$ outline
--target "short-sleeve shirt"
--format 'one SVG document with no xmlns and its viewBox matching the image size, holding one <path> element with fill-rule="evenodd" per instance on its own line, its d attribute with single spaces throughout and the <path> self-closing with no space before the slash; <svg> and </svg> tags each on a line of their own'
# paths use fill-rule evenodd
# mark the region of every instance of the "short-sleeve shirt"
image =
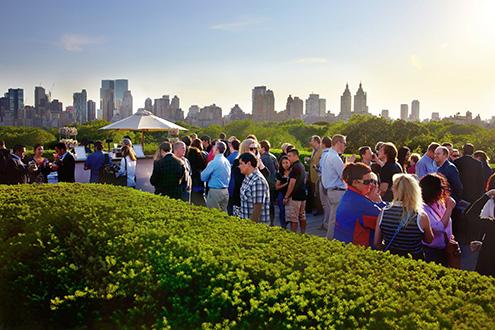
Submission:
<svg viewBox="0 0 495 330">
<path fill-rule="evenodd" d="M 256 169 L 249 175 L 245 177 L 240 190 L 241 204 L 241 218 L 250 219 L 253 212 L 255 204 L 261 204 L 262 206 L 260 221 L 266 223 L 268 223 L 270 219 L 270 196 L 268 183 L 260 171 Z"/>
<path fill-rule="evenodd" d="M 403 173 L 402 170 L 401 166 L 396 162 L 386 162 L 380 171 L 380 182 L 383 183 L 388 183 L 388 188 L 386 192 L 383 197 L 383 200 L 388 202 L 392 201 L 393 197 L 392 189 L 393 177 L 395 174 L 399 173 Z"/>
<path fill-rule="evenodd" d="M 284 175 L 282 172 L 277 172 L 276 176 L 276 180 L 278 180 L 281 184 L 285 184 L 288 183 L 289 179 L 289 177 Z M 287 191 L 288 186 L 284 186 L 284 187 L 278 190 L 284 197 Z"/>
<path fill-rule="evenodd" d="M 292 166 L 291 170 L 289 174 L 289 179 L 295 179 L 296 181 L 292 195 L 290 196 L 293 200 L 298 201 L 302 201 L 306 200 L 306 190 L 305 188 L 306 174 L 304 166 L 300 161 L 296 161 Z"/>
</svg>

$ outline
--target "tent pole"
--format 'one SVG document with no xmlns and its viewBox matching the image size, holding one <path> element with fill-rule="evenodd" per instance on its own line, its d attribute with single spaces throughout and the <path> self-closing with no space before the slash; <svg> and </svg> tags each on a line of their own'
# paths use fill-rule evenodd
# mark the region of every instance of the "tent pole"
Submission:
<svg viewBox="0 0 495 330">
<path fill-rule="evenodd" d="M 141 144 L 143 148 L 144 151 L 144 131 L 140 132 L 142 133 L 141 136 Z"/>
</svg>

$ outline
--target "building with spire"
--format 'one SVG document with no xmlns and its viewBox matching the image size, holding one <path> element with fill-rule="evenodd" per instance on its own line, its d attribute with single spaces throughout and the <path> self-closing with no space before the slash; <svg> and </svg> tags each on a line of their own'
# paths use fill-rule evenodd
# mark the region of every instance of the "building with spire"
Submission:
<svg viewBox="0 0 495 330">
<path fill-rule="evenodd" d="M 256 86 L 252 91 L 252 113 L 254 121 L 271 121 L 275 119 L 274 96 L 273 92 L 265 87 L 267 86 Z"/>
<path fill-rule="evenodd" d="M 346 87 L 344 92 L 341 98 L 340 114 L 339 115 L 340 119 L 344 120 L 348 120 L 351 117 L 352 113 L 352 96 L 349 89 L 348 84 L 346 84 Z"/>
<path fill-rule="evenodd" d="M 367 95 L 363 90 L 361 82 L 357 91 L 354 97 L 354 114 L 368 114 L 367 97 Z"/>
</svg>

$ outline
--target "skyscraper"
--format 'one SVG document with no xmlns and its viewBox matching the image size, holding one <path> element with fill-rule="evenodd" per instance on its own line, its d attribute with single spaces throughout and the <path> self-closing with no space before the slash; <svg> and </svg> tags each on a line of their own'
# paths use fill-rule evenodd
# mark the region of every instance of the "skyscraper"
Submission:
<svg viewBox="0 0 495 330">
<path fill-rule="evenodd" d="M 418 100 L 413 100 L 411 104 L 411 118 L 409 118 L 413 121 L 420 121 L 420 104 Z"/>
<path fill-rule="evenodd" d="M 79 93 L 77 92 L 73 94 L 73 105 L 75 110 L 77 122 L 81 124 L 88 122 L 88 118 L 87 97 L 87 93 L 85 89 L 84 89 Z"/>
<path fill-rule="evenodd" d="M 48 101 L 49 103 L 48 97 L 44 88 L 39 86 L 36 86 L 35 89 L 35 108 L 39 109 L 42 108 L 47 108 L 48 106 Z"/>
<path fill-rule="evenodd" d="M 123 97 L 121 104 L 119 108 L 120 118 L 125 118 L 131 116 L 133 112 L 133 98 L 131 92 L 128 90 L 126 90 Z"/>
<path fill-rule="evenodd" d="M 401 104 L 400 109 L 400 119 L 406 121 L 408 120 L 408 104 Z"/>
<path fill-rule="evenodd" d="M 367 94 L 363 91 L 361 82 L 357 91 L 354 97 L 354 113 L 357 114 L 367 114 L 368 112 L 367 99 Z"/>
<path fill-rule="evenodd" d="M 273 92 L 265 87 L 267 86 L 256 86 L 252 91 L 252 113 L 254 121 L 267 121 L 274 120 L 275 116 L 274 101 L 274 96 Z"/>
<path fill-rule="evenodd" d="M 352 97 L 349 88 L 347 83 L 346 86 L 344 93 L 341 97 L 341 103 L 340 112 L 339 116 L 343 119 L 346 120 L 350 118 L 352 113 L 351 114 L 352 104 Z"/>
<path fill-rule="evenodd" d="M 102 80 L 102 84 L 100 90 L 100 108 L 102 112 L 102 119 L 107 121 L 111 121 L 113 117 L 114 109 L 115 111 L 114 92 L 114 87 L 115 85 L 113 80 Z"/>
<path fill-rule="evenodd" d="M 389 110 L 385 109 L 384 108 L 381 112 L 381 117 L 385 119 L 390 119 L 389 112 Z"/>
<path fill-rule="evenodd" d="M 289 95 L 286 106 L 287 116 L 290 119 L 301 119 L 303 115 L 304 111 L 304 105 L 303 100 L 298 97 L 297 96 L 293 98 Z"/>
<path fill-rule="evenodd" d="M 17 125 L 18 124 L 20 123 L 18 122 L 24 119 L 23 108 L 24 110 L 24 104 L 23 89 L 17 88 L 19 89 L 9 89 L 8 91 L 9 105 L 9 111 L 13 114 L 13 118 Z"/>
<path fill-rule="evenodd" d="M 87 109 L 88 117 L 88 121 L 92 121 L 96 120 L 96 104 L 94 101 L 90 100 L 88 100 L 87 103 Z"/>
<path fill-rule="evenodd" d="M 310 94 L 308 98 L 305 103 L 306 109 L 306 115 L 310 116 L 319 117 L 321 116 L 320 109 L 320 99 L 318 94 Z"/>
<path fill-rule="evenodd" d="M 325 116 L 327 111 L 326 110 L 326 99 L 320 98 L 319 101 L 319 117 L 323 117 Z"/>
<path fill-rule="evenodd" d="M 115 105 L 115 109 L 120 109 L 121 106 L 124 98 L 125 93 L 129 90 L 128 87 L 128 80 L 126 79 L 117 79 L 114 84 L 115 88 L 114 97 Z M 121 118 L 125 118 L 125 116 L 121 114 Z"/>
<path fill-rule="evenodd" d="M 151 112 L 153 111 L 153 100 L 152 102 L 151 98 L 148 98 L 145 100 L 144 109 Z"/>
</svg>

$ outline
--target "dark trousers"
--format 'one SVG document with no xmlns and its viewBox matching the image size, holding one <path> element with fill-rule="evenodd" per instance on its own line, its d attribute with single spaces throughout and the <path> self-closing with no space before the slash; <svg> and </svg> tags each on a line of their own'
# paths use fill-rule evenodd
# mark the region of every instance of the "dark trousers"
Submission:
<svg viewBox="0 0 495 330">
<path fill-rule="evenodd" d="M 192 191 L 191 194 L 191 203 L 195 205 L 202 206 L 206 206 L 206 204 L 204 196 L 204 192 L 198 192 Z"/>
<path fill-rule="evenodd" d="M 432 248 L 425 246 L 424 245 L 425 261 L 430 262 L 432 262 L 448 267 L 447 258 L 445 251 L 445 249 L 440 249 Z"/>
<path fill-rule="evenodd" d="M 277 198 L 277 203 L 279 208 L 279 212 L 280 224 L 282 228 L 286 228 L 287 225 L 286 220 L 285 210 L 285 206 L 283 203 L 283 201 L 284 197 L 282 193 L 278 193 Z"/>
<path fill-rule="evenodd" d="M 308 213 L 312 213 L 323 214 L 323 209 L 319 194 L 319 184 L 318 182 L 314 183 L 312 183 L 308 181 L 307 185 L 308 191 L 308 196 L 306 206 L 306 212 Z"/>
</svg>

